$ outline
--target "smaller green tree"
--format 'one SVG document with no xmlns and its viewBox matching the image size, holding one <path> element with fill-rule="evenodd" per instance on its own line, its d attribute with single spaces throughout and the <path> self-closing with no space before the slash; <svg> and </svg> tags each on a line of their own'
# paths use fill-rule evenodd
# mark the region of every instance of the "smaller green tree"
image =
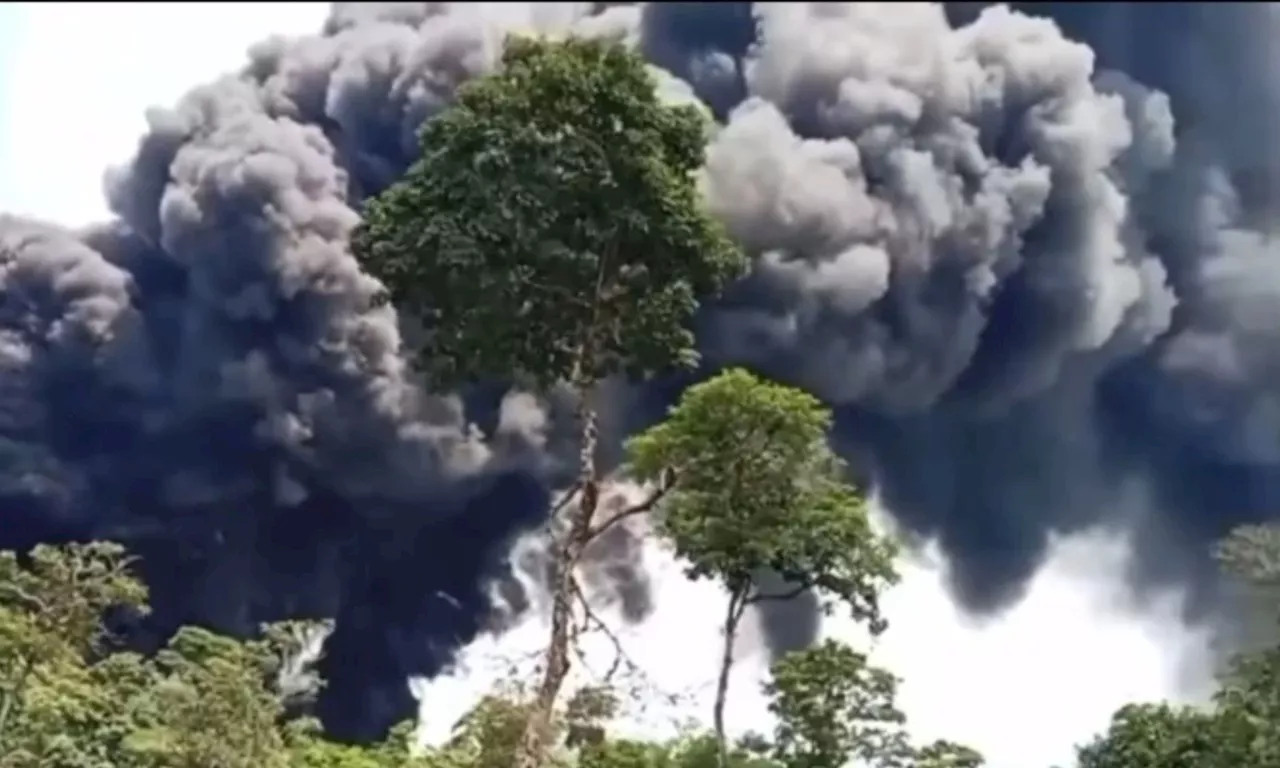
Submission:
<svg viewBox="0 0 1280 768">
<path fill-rule="evenodd" d="M 442 747 L 431 752 L 422 763 L 430 768 L 509 768 L 518 754 L 532 701 L 519 681 L 509 681 L 484 697 L 455 724 L 451 737 Z M 606 723 L 618 713 L 619 700 L 614 690 L 607 686 L 589 686 L 578 689 L 553 715 L 548 732 L 549 743 L 545 758 L 550 765 L 580 768 L 615 768 L 614 754 L 629 754 L 613 749 L 615 743 L 607 738 Z"/>
<path fill-rule="evenodd" d="M 1220 686 L 1214 697 L 1224 744 L 1237 745 L 1235 754 L 1227 755 L 1240 768 L 1280 765 L 1280 599 L 1280 524 L 1238 527 L 1217 548 L 1215 556 L 1228 575 L 1242 581 L 1253 590 L 1257 603 L 1254 609 L 1259 612 L 1267 632 L 1260 643 L 1232 657 L 1220 678 Z"/>
<path fill-rule="evenodd" d="M 1245 525 L 1234 530 L 1216 547 L 1215 556 L 1227 574 L 1243 579 L 1253 586 L 1265 590 L 1280 589 L 1280 524 L 1266 525 Z"/>
<path fill-rule="evenodd" d="M 526 696 L 489 694 L 455 724 L 452 736 L 442 749 L 432 757 L 433 764 L 445 768 L 506 768 L 513 764 L 529 715 L 530 702 Z M 554 738 L 558 723 L 553 718 L 549 726 L 549 738 Z"/>
<path fill-rule="evenodd" d="M 667 760 L 671 768 L 711 768 L 722 765 L 725 755 L 715 733 L 691 733 L 668 743 L 657 745 L 661 753 Z M 731 768 L 782 768 L 779 764 L 766 754 L 768 745 L 760 743 L 756 744 L 739 744 L 729 750 L 727 756 L 727 765 Z"/>
<path fill-rule="evenodd" d="M 691 578 L 714 578 L 730 593 L 723 624 L 723 649 L 714 707 L 714 726 L 723 756 L 727 754 L 724 715 L 735 638 L 749 607 L 768 600 L 785 600 L 812 588 L 827 599 L 843 603 L 876 634 L 885 627 L 879 608 L 880 592 L 895 580 L 895 543 L 873 530 L 863 498 L 846 479 L 845 467 L 826 444 L 831 415 L 815 398 L 798 390 L 765 381 L 742 369 L 732 369 L 689 389 L 663 422 L 628 441 L 629 470 L 640 480 L 657 480 L 672 473 L 677 479 L 661 505 L 660 526 L 680 556 L 688 560 Z M 764 571 L 775 571 L 794 587 L 786 594 L 767 594 L 756 587 L 756 576 Z"/>
<path fill-rule="evenodd" d="M 941 740 L 920 748 L 914 747 L 904 726 L 906 717 L 896 705 L 897 679 L 890 672 L 871 666 L 866 656 L 839 642 L 828 640 L 813 648 L 788 654 L 773 665 L 771 682 L 765 688 L 771 697 L 770 708 L 778 722 L 775 732 L 774 755 L 784 768 L 840 768 L 854 761 L 869 768 L 977 768 L 983 764 L 982 755 L 969 748 Z"/>
<path fill-rule="evenodd" d="M 914 768 L 981 768 L 985 763 L 985 759 L 980 752 L 968 746 L 947 740 L 938 740 L 917 750 L 914 757 Z"/>
</svg>

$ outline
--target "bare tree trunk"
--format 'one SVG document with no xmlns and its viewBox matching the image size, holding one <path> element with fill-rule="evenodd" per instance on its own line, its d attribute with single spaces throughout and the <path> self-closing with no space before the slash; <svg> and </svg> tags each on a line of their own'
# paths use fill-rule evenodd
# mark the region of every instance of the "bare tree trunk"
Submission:
<svg viewBox="0 0 1280 768">
<path fill-rule="evenodd" d="M 591 384 L 576 381 L 579 392 L 579 418 L 582 432 L 579 461 L 578 504 L 570 507 L 571 516 L 568 528 L 557 545 L 553 565 L 551 635 L 545 658 L 545 669 L 515 760 L 515 768 L 541 768 L 546 758 L 555 703 L 570 668 L 571 625 L 573 618 L 574 568 L 590 537 L 591 525 L 599 500 L 599 482 L 595 461 L 598 438 L 597 413 L 591 401 Z"/>
<path fill-rule="evenodd" d="M 725 709 L 730 679 L 730 674 L 733 663 L 733 652 L 738 626 L 746 607 L 746 601 L 741 591 L 734 590 L 731 595 L 723 628 L 722 653 L 713 712 L 713 723 L 718 751 L 718 768 L 728 768 L 728 747 L 725 720 Z"/>
</svg>

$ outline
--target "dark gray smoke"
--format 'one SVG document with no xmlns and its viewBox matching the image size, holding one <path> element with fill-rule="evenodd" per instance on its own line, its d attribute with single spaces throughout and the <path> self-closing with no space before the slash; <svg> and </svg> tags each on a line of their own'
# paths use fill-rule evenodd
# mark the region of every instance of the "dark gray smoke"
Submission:
<svg viewBox="0 0 1280 768">
<path fill-rule="evenodd" d="M 1217 603 L 1204 547 L 1236 523 L 1261 520 L 1280 506 L 1280 264 L 1270 238 L 1280 186 L 1271 44 L 1278 13 L 1270 4 L 1034 4 L 1021 11 L 972 4 L 570 4 L 537 8 L 538 26 L 630 40 L 661 69 L 664 93 L 701 99 L 724 125 L 710 147 L 704 181 L 712 207 L 756 258 L 755 271 L 699 320 L 707 367 L 741 362 L 816 392 L 837 408 L 839 447 L 909 531 L 937 538 L 948 555 L 956 597 L 974 612 L 1011 604 L 1043 560 L 1050 536 L 1101 524 L 1138 533 L 1133 595 L 1170 584 L 1189 588 L 1188 612 L 1210 616 Z M 157 611 L 138 637 L 145 644 L 192 620 L 244 633 L 262 619 L 334 616 L 319 712 L 336 736 L 368 738 L 410 710 L 406 676 L 436 674 L 491 621 L 495 580 L 507 611 L 527 604 L 507 561 L 512 539 L 544 518 L 571 447 L 561 397 L 541 401 L 494 384 L 456 397 L 426 394 L 408 371 L 399 347 L 413 324 L 369 302 L 376 287 L 345 250 L 360 201 L 390 184 L 414 157 L 416 127 L 448 105 L 457 85 L 494 68 L 504 27 L 472 4 L 337 3 L 321 34 L 257 45 L 243 71 L 194 90 L 174 108 L 154 112 L 134 160 L 108 180 L 114 222 L 83 233 L 0 217 L 0 545 L 101 535 L 125 540 L 143 555 Z M 640 621 L 651 601 L 634 537 L 620 534 L 593 565 L 591 583 Z M 660 416 L 687 380 L 608 388 L 606 418 L 615 439 Z M 808 642 L 816 628 L 811 600 L 764 618 L 776 650 Z"/>
</svg>

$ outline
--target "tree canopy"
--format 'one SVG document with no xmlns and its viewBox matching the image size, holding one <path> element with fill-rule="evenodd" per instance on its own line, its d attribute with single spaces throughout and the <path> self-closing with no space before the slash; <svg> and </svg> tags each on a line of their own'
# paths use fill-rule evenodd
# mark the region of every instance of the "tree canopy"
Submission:
<svg viewBox="0 0 1280 768">
<path fill-rule="evenodd" d="M 814 647 L 787 655 L 773 666 L 771 682 L 765 687 L 772 699 L 770 709 L 778 719 L 773 752 L 784 768 L 839 767 L 855 761 L 869 768 L 977 768 L 983 764 L 982 756 L 970 748 L 940 740 L 921 748 L 914 747 L 905 726 L 906 718 L 896 703 L 898 678 L 886 670 L 871 666 L 868 656 L 842 643 L 828 640 Z"/>
<path fill-rule="evenodd" d="M 660 525 L 688 564 L 692 578 L 716 578 L 748 602 L 777 596 L 749 592 L 754 577 L 763 569 L 772 569 L 800 589 L 818 588 L 842 601 L 857 616 L 877 628 L 882 624 L 877 597 L 895 579 L 893 541 L 873 531 L 862 495 L 848 480 L 845 467 L 826 444 L 831 414 L 817 399 L 797 389 L 769 383 L 742 369 L 732 369 L 689 389 L 667 419 L 628 442 L 629 467 L 638 478 L 654 480 L 670 469 L 679 477 L 663 506 Z"/>
<path fill-rule="evenodd" d="M 597 380 L 618 372 L 650 373 L 692 360 L 693 338 L 688 325 L 702 296 L 712 295 L 746 268 L 742 254 L 702 203 L 695 176 L 702 164 L 709 123 L 693 106 L 663 106 L 644 60 L 618 43 L 578 39 L 555 42 L 515 37 L 507 42 L 499 73 L 463 85 L 452 108 L 424 124 L 420 136 L 422 155 L 402 179 L 368 204 L 352 247 L 366 269 L 385 283 L 392 303 L 424 320 L 428 330 L 416 358 L 438 383 L 450 385 L 476 377 L 508 378 L 513 373 L 544 388 L 562 379 Z"/>
</svg>

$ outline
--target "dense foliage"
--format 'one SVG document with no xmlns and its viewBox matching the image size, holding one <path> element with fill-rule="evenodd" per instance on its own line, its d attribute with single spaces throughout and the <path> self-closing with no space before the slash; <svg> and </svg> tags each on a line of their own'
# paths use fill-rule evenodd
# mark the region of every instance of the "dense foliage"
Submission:
<svg viewBox="0 0 1280 768">
<path fill-rule="evenodd" d="M 804 590 L 816 590 L 829 604 L 840 603 L 878 635 L 886 625 L 879 611 L 879 594 L 896 579 L 893 542 L 873 531 L 861 493 L 849 483 L 845 469 L 826 442 L 832 416 L 815 398 L 798 390 L 764 381 L 738 368 L 690 388 L 665 421 L 628 442 L 629 468 L 637 479 L 654 481 L 668 473 L 676 478 L 659 511 L 660 530 L 688 563 L 691 578 L 715 578 L 729 592 L 723 624 L 723 648 L 713 718 L 723 766 L 728 763 L 724 716 L 734 644 L 741 622 L 750 607 L 766 601 L 791 599 Z M 784 591 L 766 592 L 757 587 L 758 575 L 769 571 L 780 576 L 790 585 Z"/>
<path fill-rule="evenodd" d="M 298 650 L 295 631 L 273 626 L 255 641 L 236 640 L 189 627 L 180 632 L 164 651 L 149 659 L 129 652 L 108 653 L 111 638 L 96 617 L 108 604 L 143 605 L 145 589 L 129 575 L 122 550 L 110 544 L 39 547 L 24 566 L 13 553 L 0 553 L 0 765 L 4 768 L 403 768 L 508 768 L 524 725 L 529 700 L 515 684 L 482 700 L 458 725 L 447 744 L 417 749 L 409 723 L 395 730 L 385 743 L 353 747 L 324 740 L 314 720 L 286 717 L 283 694 L 275 685 L 283 662 Z M 967 747 L 941 742 L 916 747 L 895 700 L 897 677 L 872 665 L 865 654 L 833 641 L 780 659 L 767 689 L 778 727 L 769 738 L 753 737 L 729 749 L 729 768 L 841 768 L 853 756 L 863 765 L 885 768 L 976 768 L 982 758 Z M 1110 729 L 1081 749 L 1078 768 L 1273 768 L 1280 753 L 1280 634 L 1270 644 L 1238 659 L 1225 676 L 1213 706 L 1201 710 L 1158 703 L 1129 705 L 1118 711 Z M 622 694 L 606 687 L 581 688 L 557 710 L 549 764 L 562 768 L 714 768 L 719 758 L 715 734 L 692 731 L 667 741 L 641 741 L 617 735 L 611 727 Z M 1265 562 L 1280 555 L 1280 550 L 1267 549 Z"/>
<path fill-rule="evenodd" d="M 383 281 L 394 305 L 423 319 L 427 329 L 415 357 L 437 383 L 451 385 L 472 378 L 518 376 L 544 388 L 566 379 L 585 384 L 618 372 L 651 373 L 692 361 L 693 335 L 688 325 L 701 297 L 712 294 L 745 269 L 745 258 L 702 205 L 694 174 L 702 166 L 709 120 L 692 106 L 663 106 L 644 60 L 617 43 L 573 39 L 560 43 L 517 38 L 508 41 L 500 73 L 464 84 L 453 107 L 423 125 L 421 157 L 401 180 L 369 203 L 352 246 L 365 269 Z"/>
</svg>

